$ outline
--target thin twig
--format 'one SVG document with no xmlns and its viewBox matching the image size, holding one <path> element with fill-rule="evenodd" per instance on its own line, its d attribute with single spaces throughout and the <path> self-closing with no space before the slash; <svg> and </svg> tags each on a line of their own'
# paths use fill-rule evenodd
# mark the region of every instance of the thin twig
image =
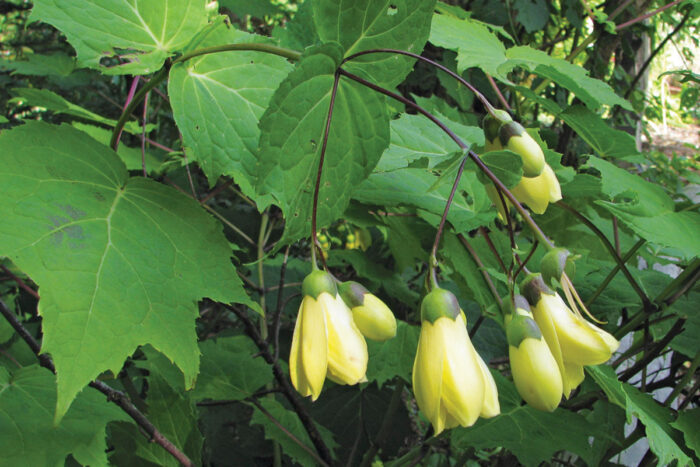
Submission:
<svg viewBox="0 0 700 467">
<path fill-rule="evenodd" d="M 503 271 L 504 274 L 508 274 L 508 270 L 505 265 L 501 257 L 492 241 L 488 232 L 484 226 L 479 226 L 479 231 L 482 236 L 487 244 L 494 257 Z"/>
<path fill-rule="evenodd" d="M 142 122 L 141 145 L 142 165 L 143 177 L 148 177 L 146 166 L 146 135 L 147 115 L 150 92 L 146 92 L 144 99 L 143 108 Z"/>
<path fill-rule="evenodd" d="M 502 300 L 498 293 L 494 284 L 483 263 L 477 253 L 463 234 L 458 234 L 458 238 L 467 250 L 481 273 L 491 293 L 501 310 L 502 310 L 503 306 Z"/>
<path fill-rule="evenodd" d="M 680 3 L 683 0 L 674 0 L 668 4 L 661 7 L 653 11 L 640 16 L 620 24 L 616 26 L 615 30 L 619 32 L 619 31 L 644 20 L 657 14 Z"/>
<path fill-rule="evenodd" d="M 281 316 L 283 308 L 283 299 L 287 264 L 291 245 L 288 245 L 285 251 L 282 264 L 280 270 L 280 277 L 278 287 L 276 308 L 275 309 L 275 313 L 273 317 L 273 339 L 274 359 L 275 363 L 279 357 L 279 336 Z"/>
<path fill-rule="evenodd" d="M 252 404 L 288 437 L 296 444 L 298 445 L 313 457 L 318 462 L 322 465 L 327 466 L 329 465 L 322 460 L 319 456 L 304 443 L 295 436 L 286 428 L 268 411 L 254 398 L 248 398 L 245 400 Z"/>
<path fill-rule="evenodd" d="M 18 286 L 34 297 L 34 298 L 39 299 L 40 297 L 38 293 L 30 287 L 20 278 L 10 271 L 7 267 L 0 263 L 0 269 L 5 273 L 13 280 L 18 284 Z"/>
<path fill-rule="evenodd" d="M 260 354 L 267 363 L 271 365 L 275 377 L 283 394 L 299 417 L 300 420 L 322 460 L 328 464 L 332 464 L 332 458 L 329 450 L 322 438 L 313 420 L 305 408 L 301 403 L 297 394 L 283 371 L 270 352 L 267 342 L 263 340 L 252 321 L 245 313 L 234 306 L 222 303 L 222 305 L 234 313 L 243 324 L 246 332 L 259 349 Z"/>
<path fill-rule="evenodd" d="M 572 214 L 592 231 L 601 241 L 620 268 L 635 292 L 639 297 L 644 305 L 645 309 L 651 307 L 652 303 L 645 293 L 631 274 L 616 251 L 614 247 L 600 229 L 592 222 L 577 210 L 562 201 L 558 201 L 555 205 L 559 206 Z"/>
<path fill-rule="evenodd" d="M 597 299 L 614 277 L 620 269 L 619 264 L 616 264 L 614 267 L 606 277 L 600 284 L 597 289 L 591 297 L 586 301 L 585 305 L 587 308 Z M 626 264 L 629 260 L 638 250 L 642 246 L 646 243 L 646 240 L 640 239 L 621 259 L 622 263 Z"/>
<path fill-rule="evenodd" d="M 93 387 L 107 396 L 107 400 L 116 404 L 135 421 L 140 428 L 143 429 L 150 439 L 161 446 L 184 466 L 191 467 L 193 465 L 192 461 L 161 433 L 157 429 L 144 414 L 140 412 L 130 400 L 127 395 L 122 392 L 112 388 L 101 381 L 96 380 L 89 383 L 89 386 Z M 52 360 L 47 354 L 41 354 L 41 349 L 39 344 L 24 326 L 20 322 L 17 318 L 7 307 L 4 302 L 0 300 L 0 312 L 36 355 L 41 366 L 46 368 L 55 374 L 56 370 Z"/>
</svg>

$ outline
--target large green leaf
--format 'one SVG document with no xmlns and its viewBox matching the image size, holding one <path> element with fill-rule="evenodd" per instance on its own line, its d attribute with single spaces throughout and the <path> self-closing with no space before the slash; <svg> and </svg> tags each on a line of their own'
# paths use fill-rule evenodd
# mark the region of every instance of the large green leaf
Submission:
<svg viewBox="0 0 700 467">
<path fill-rule="evenodd" d="M 556 115 L 566 122 L 585 142 L 589 144 L 598 155 L 602 157 L 608 157 L 619 158 L 638 154 L 634 137 L 628 133 L 611 128 L 603 119 L 593 112 L 585 107 L 580 105 L 575 105 Z"/>
<path fill-rule="evenodd" d="M 437 179 L 434 175 L 424 169 L 406 168 L 393 171 L 373 174 L 359 186 L 353 197 L 363 203 L 387 206 L 413 206 L 431 215 L 436 224 L 442 214 L 451 189 L 451 184 L 442 184 L 437 189 L 430 190 Z M 460 186 L 469 185 L 472 189 L 469 194 L 474 197 L 471 204 L 460 193 L 456 194 L 450 209 L 447 219 L 453 226 L 457 232 L 465 232 L 486 224 L 494 217 L 495 213 L 488 210 L 490 203 L 487 198 L 479 196 L 475 190 L 478 188 L 483 192 L 481 185 L 476 179 L 476 174 L 469 172 L 465 172 Z"/>
<path fill-rule="evenodd" d="M 594 455 L 589 439 L 594 438 L 607 437 L 606 433 L 580 415 L 563 409 L 558 409 L 551 413 L 536 410 L 527 405 L 519 405 L 517 401 L 518 397 L 513 388 L 513 384 L 498 375 L 494 375 L 498 386 L 502 414 L 490 419 L 480 419 L 472 428 L 455 428 L 452 433 L 452 444 L 459 448 L 474 448 L 478 449 L 500 447 L 507 449 L 513 453 L 524 466 L 536 466 L 543 462 L 550 460 L 555 453 L 564 450 L 577 454 L 589 464 Z"/>
<path fill-rule="evenodd" d="M 619 381 L 612 367 L 601 365 L 600 366 L 586 367 L 586 370 L 601 387 L 610 401 L 626 410 L 628 423 L 632 422 L 635 417 L 645 426 L 647 438 L 651 450 L 659 459 L 659 465 L 667 465 L 674 459 L 678 460 L 679 466 L 692 466 L 692 461 L 680 448 L 678 442 L 682 439 L 679 432 L 674 430 L 671 425 L 674 419 L 670 409 L 661 405 L 653 399 L 651 395 L 643 393 L 633 386 Z"/>
<path fill-rule="evenodd" d="M 591 157 L 587 164 L 601 172 L 603 192 L 616 202 L 600 200 L 595 203 L 608 210 L 640 236 L 653 243 L 672 248 L 679 254 L 687 258 L 691 258 L 700 255 L 700 214 L 692 211 L 674 212 L 674 202 L 661 187 L 647 181 L 640 177 L 599 158 Z"/>
<path fill-rule="evenodd" d="M 323 42 L 338 42 L 344 49 L 346 57 L 361 51 L 380 48 L 394 48 L 420 54 L 428 37 L 435 0 L 319 0 L 314 2 L 314 19 L 319 36 Z M 381 86 L 391 88 L 401 83 L 412 68 L 414 60 L 402 55 L 381 53 L 364 56 L 347 63 L 344 68 L 353 73 L 367 74 L 372 81 Z"/>
<path fill-rule="evenodd" d="M 40 122 L 31 122 L 0 135 L 0 218 L 0 255 L 7 256 L 40 286 L 39 311 L 43 318 L 43 352 L 51 353 L 58 372 L 57 419 L 64 414 L 77 393 L 104 370 L 119 371 L 125 358 L 140 345 L 149 343 L 164 353 L 183 370 L 187 387 L 192 385 L 199 366 L 199 354 L 194 321 L 197 316 L 196 300 L 205 297 L 227 302 L 248 300 L 230 261 L 231 251 L 219 225 L 192 200 L 173 189 L 141 177 L 128 178 L 125 167 L 116 154 L 83 133 L 67 125 L 55 126 Z"/>
<path fill-rule="evenodd" d="M 201 456 L 203 440 L 197 423 L 198 415 L 196 406 L 188 394 L 182 394 L 177 391 L 158 375 L 151 375 L 148 380 L 147 409 L 146 415 L 165 437 L 197 464 Z M 111 438 L 115 444 L 116 448 L 109 457 L 112 465 L 123 466 L 142 465 L 144 460 L 152 465 L 174 467 L 181 465 L 174 457 L 161 446 L 146 439 L 134 425 L 119 423 L 110 427 Z"/>
<path fill-rule="evenodd" d="M 207 22 L 206 0 L 102 0 L 98 2 L 89 0 L 36 0 L 29 21 L 39 20 L 51 24 L 63 32 L 76 51 L 79 65 L 98 69 L 107 74 L 145 74 L 153 72 L 160 68 L 167 57 L 173 52 L 182 49 Z M 102 65 L 101 60 L 106 57 L 118 57 L 128 63 L 111 67 Z"/>
<path fill-rule="evenodd" d="M 420 331 L 418 326 L 411 325 L 403 321 L 397 320 L 397 333 L 395 337 L 383 342 L 367 341 L 370 358 L 367 371 L 367 380 L 376 382 L 380 388 L 388 381 L 397 376 L 410 383 L 411 373 Z"/>
<path fill-rule="evenodd" d="M 260 134 L 258 122 L 280 82 L 291 69 L 291 65 L 282 57 L 251 51 L 231 51 L 200 56 L 176 65 L 171 69 L 168 90 L 175 120 L 182 134 L 187 154 L 198 162 L 211 184 L 215 183 L 220 175 L 232 176 L 247 196 L 254 196 L 258 142 Z M 198 43 L 198 48 L 237 43 L 258 42 L 265 39 L 238 31 L 222 23 L 213 29 L 202 42 Z"/>
<path fill-rule="evenodd" d="M 589 77 L 586 70 L 563 59 L 550 56 L 543 52 L 527 46 L 518 46 L 506 49 L 496 34 L 487 28 L 485 24 L 470 18 L 460 18 L 447 13 L 435 15 L 429 41 L 438 46 L 457 52 L 458 73 L 473 67 L 477 67 L 507 84 L 514 85 L 506 75 L 516 67 L 524 67 L 530 71 L 550 80 L 571 91 L 589 107 L 595 109 L 603 105 L 617 105 L 632 110 L 629 102 L 617 96 L 610 86 L 602 81 Z"/>
<path fill-rule="evenodd" d="M 202 356 L 201 368 L 194 394 L 195 399 L 241 400 L 251 396 L 264 385 L 272 381 L 272 372 L 270 366 L 260 357 L 255 357 L 259 350 L 251 340 L 244 336 L 236 336 L 204 341 L 200 345 Z"/>
<path fill-rule="evenodd" d="M 406 167 L 413 162 L 423 158 L 427 159 L 427 167 L 431 168 L 450 157 L 458 147 L 450 137 L 431 121 L 421 115 L 403 114 L 400 118 L 390 121 L 391 137 L 390 144 L 377 165 L 376 171 L 389 171 Z M 466 126 L 456 122 L 446 121 L 445 123 L 468 145 L 484 145 L 483 131 L 479 127 Z"/>
<path fill-rule="evenodd" d="M 466 69 L 478 66 L 488 73 L 495 76 L 504 76 L 500 69 L 506 61 L 505 47 L 498 37 L 493 33 L 482 23 L 476 20 L 459 18 L 448 14 L 435 14 L 433 20 L 430 36 L 430 42 L 440 47 L 458 52 L 457 59 L 458 69 L 460 73 Z"/>
<path fill-rule="evenodd" d="M 511 47 L 506 52 L 508 70 L 517 67 L 523 67 L 540 76 L 550 79 L 565 88 L 571 91 L 590 108 L 594 109 L 604 105 L 618 105 L 629 110 L 633 109 L 628 101 L 618 96 L 609 85 L 603 81 L 589 77 L 587 70 L 560 58 L 553 57 L 542 51 L 526 46 Z"/>
<path fill-rule="evenodd" d="M 128 421 L 129 417 L 115 405 L 106 401 L 104 396 L 90 387 L 78 397 L 59 425 L 53 426 L 53 411 L 56 404 L 56 378 L 50 371 L 35 364 L 17 370 L 10 374 L 6 368 L 0 366 L 0 453 L 0 467 L 63 465 L 69 453 L 82 465 L 107 466 L 105 434 L 106 425 L 111 421 Z"/>
<path fill-rule="evenodd" d="M 261 176 L 258 187 L 260 194 L 271 193 L 285 214 L 285 241 L 295 241 L 309 232 L 312 199 L 335 71 L 342 57 L 342 52 L 337 44 L 327 44 L 308 50 L 296 69 L 281 83 L 260 123 L 261 133 L 259 164 L 256 170 Z M 356 186 L 370 174 L 389 142 L 389 123 L 383 97 L 373 91 L 346 79 L 341 79 L 338 88 L 320 188 L 318 215 L 319 227 L 326 225 L 342 215 Z"/>
</svg>

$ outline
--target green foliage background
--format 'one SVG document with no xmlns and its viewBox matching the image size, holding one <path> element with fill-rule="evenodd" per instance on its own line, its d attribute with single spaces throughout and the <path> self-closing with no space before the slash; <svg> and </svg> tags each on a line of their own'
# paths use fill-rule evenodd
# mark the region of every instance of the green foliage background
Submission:
<svg viewBox="0 0 700 467">
<path fill-rule="evenodd" d="M 195 465 L 371 465 L 521 465 L 696 464 L 700 454 L 698 402 L 700 351 L 700 227 L 697 153 L 669 154 L 645 147 L 640 152 L 630 130 L 661 113 L 658 100 L 635 88 L 646 66 L 635 55 L 643 40 L 650 40 L 649 63 L 674 38 L 697 47 L 699 2 L 591 2 L 526 0 L 252 1 L 10 0 L 0 4 L 0 307 L 28 332 L 25 337 L 0 319 L 0 465 L 179 465 L 145 428 L 88 384 L 95 379 L 119 392 Z M 502 415 L 432 437 L 409 389 L 428 254 L 462 154 L 447 135 L 415 110 L 342 76 L 338 88 L 319 197 L 318 222 L 327 243 L 327 265 L 340 280 L 358 280 L 389 304 L 399 320 L 397 337 L 384 343 L 369 342 L 368 382 L 352 388 L 328 382 L 315 404 L 290 392 L 286 363 L 303 278 L 309 271 L 311 202 L 333 83 L 337 67 L 406 97 L 436 116 L 476 152 L 483 152 L 482 102 L 445 73 L 407 56 L 380 52 L 344 62 L 352 54 L 376 48 L 399 49 L 429 57 L 470 81 L 498 108 L 504 100 L 541 145 L 561 184 L 565 204 L 552 205 L 534 220 L 555 243 L 578 255 L 574 283 L 591 311 L 624 344 L 609 364 L 588 368 L 584 385 L 551 414 L 524 405 L 510 379 L 506 345 L 494 297 L 508 294 L 506 268 L 519 253 L 535 271 L 544 250 L 520 216 L 514 217 L 514 248 L 487 195 L 476 164 L 468 162 L 450 211 L 439 253 L 441 283 L 459 296 L 476 347 L 497 378 Z M 677 118 L 687 125 L 697 125 L 698 74 L 690 69 L 669 71 L 679 90 Z M 518 157 L 503 151 L 483 158 L 508 187 L 517 185 L 522 173 Z M 42 361 L 35 358 L 29 335 L 41 345 Z M 627 450 L 641 439 L 641 452 Z"/>
</svg>

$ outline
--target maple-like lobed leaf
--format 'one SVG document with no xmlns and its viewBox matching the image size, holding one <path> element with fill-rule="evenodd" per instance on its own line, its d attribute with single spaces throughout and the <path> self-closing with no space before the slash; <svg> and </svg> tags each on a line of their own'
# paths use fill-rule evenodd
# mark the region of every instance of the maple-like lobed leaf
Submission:
<svg viewBox="0 0 700 467">
<path fill-rule="evenodd" d="M 230 260 L 231 252 L 220 225 L 203 211 L 195 201 L 171 188 L 141 177 L 129 178 L 123 163 L 113 151 L 68 125 L 55 126 L 40 122 L 31 122 L 0 135 L 0 216 L 6 220 L 0 227 L 0 256 L 7 256 L 39 285 L 43 335 L 42 352 L 51 353 L 57 369 L 58 391 L 56 418 L 60 419 L 78 392 L 90 381 L 106 370 L 119 371 L 124 361 L 139 345 L 150 344 L 165 354 L 183 371 L 187 388 L 192 386 L 199 368 L 199 352 L 194 322 L 197 316 L 197 300 L 206 297 L 225 302 L 249 302 Z"/>
</svg>

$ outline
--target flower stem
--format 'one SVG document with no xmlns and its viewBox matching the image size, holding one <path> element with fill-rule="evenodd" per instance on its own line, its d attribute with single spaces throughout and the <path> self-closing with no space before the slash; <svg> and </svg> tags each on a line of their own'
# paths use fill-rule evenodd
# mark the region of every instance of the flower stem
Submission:
<svg viewBox="0 0 700 467">
<path fill-rule="evenodd" d="M 362 51 L 349 56 L 341 62 L 341 66 L 345 63 L 358 57 L 369 54 L 380 53 L 386 53 L 403 55 L 411 57 L 429 64 L 439 69 L 455 79 L 470 90 L 482 103 L 490 114 L 495 117 L 495 109 L 485 96 L 472 85 L 458 74 L 446 67 L 432 60 L 417 54 L 402 50 L 386 48 L 379 48 Z M 506 108 L 510 110 L 506 102 Z"/>
<path fill-rule="evenodd" d="M 468 146 L 452 131 L 441 121 L 429 112 L 417 104 L 402 96 L 372 83 L 342 69 L 338 69 L 339 73 L 359 83 L 396 100 L 397 100 L 421 113 L 442 129 L 459 147 L 468 152 L 469 156 L 492 182 L 500 189 L 522 216 L 524 220 L 533 231 L 539 241 L 549 248 L 554 248 L 553 244 L 546 236 L 522 205 L 518 201 L 515 197 L 506 187 L 483 162 L 477 154 L 470 150 Z"/>
<path fill-rule="evenodd" d="M 331 93 L 328 113 L 323 136 L 322 144 L 313 196 L 311 232 L 312 248 L 312 257 L 313 267 L 317 269 L 316 256 L 316 249 L 318 249 L 323 265 L 324 269 L 327 269 L 324 256 L 317 238 L 317 214 L 320 185 L 330 129 L 340 76 L 339 70 L 337 70 L 334 77 L 334 81 Z"/>
<path fill-rule="evenodd" d="M 576 209 L 561 201 L 557 201 L 556 205 L 564 209 L 572 214 L 592 231 L 601 241 L 622 271 L 635 292 L 640 298 L 645 308 L 651 306 L 651 301 L 628 270 L 624 263 L 615 250 L 615 248 L 599 228 Z"/>
</svg>

